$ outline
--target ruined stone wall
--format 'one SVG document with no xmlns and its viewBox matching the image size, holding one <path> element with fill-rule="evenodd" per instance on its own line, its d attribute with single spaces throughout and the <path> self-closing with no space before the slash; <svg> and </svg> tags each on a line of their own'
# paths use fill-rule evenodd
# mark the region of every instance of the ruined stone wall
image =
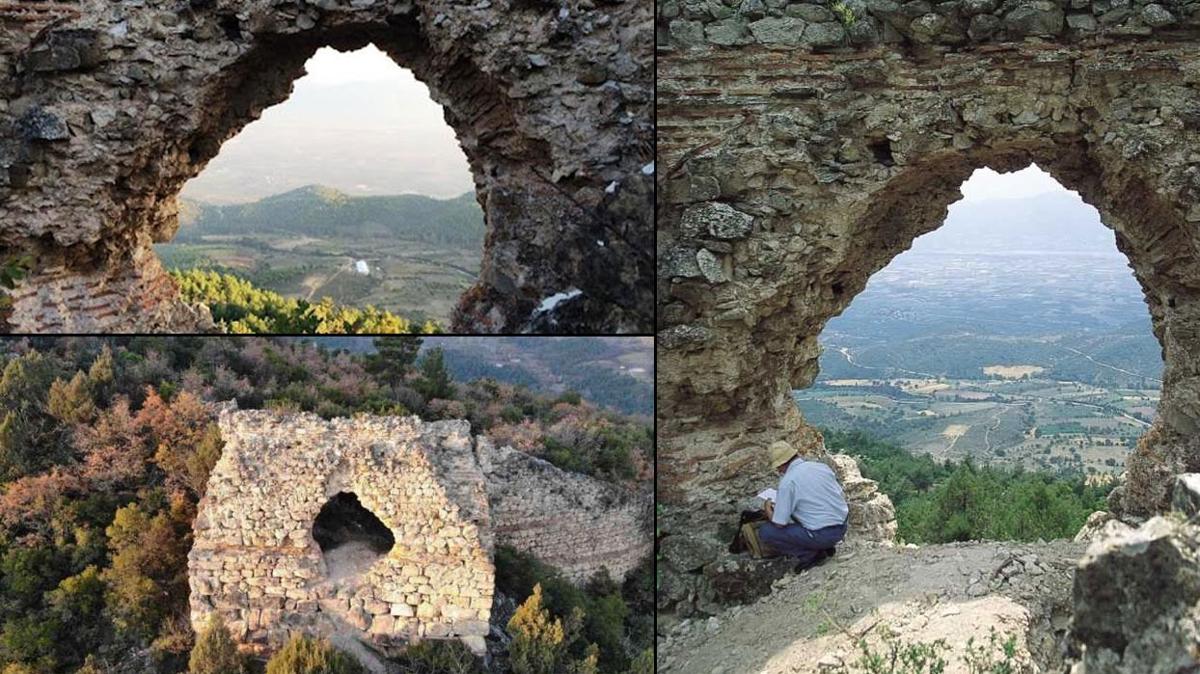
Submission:
<svg viewBox="0 0 1200 674">
<path fill-rule="evenodd" d="M 858 2 L 667 2 L 660 4 L 659 98 L 658 429 L 659 487 L 668 525 L 682 528 L 722 521 L 732 503 L 768 475 L 763 450 L 773 439 L 788 438 L 799 448 L 815 446 L 790 394 L 816 378 L 821 329 L 863 289 L 869 276 L 942 222 L 963 181 L 979 166 L 1008 172 L 1035 162 L 1098 209 L 1141 284 L 1167 367 L 1156 427 L 1130 459 L 1122 507 L 1142 513 L 1163 509 L 1171 474 L 1200 468 L 1200 267 L 1197 252 L 1200 241 L 1200 6 L 1194 4 L 1059 0 Z M 849 8 L 853 21 L 837 15 Z"/>
<path fill-rule="evenodd" d="M 654 541 L 651 526 L 653 515 L 650 495 L 633 495 L 613 485 L 560 469 L 547 462 L 507 447 L 497 447 L 485 438 L 480 438 L 476 449 L 485 477 L 491 509 L 491 523 L 497 544 L 511 546 L 530 553 L 562 570 L 567 577 L 577 582 L 586 582 L 604 567 L 618 581 L 647 559 L 653 550 Z"/>
<path fill-rule="evenodd" d="M 200 172 L 224 142 L 269 106 L 284 101 L 307 59 L 322 45 L 351 50 L 372 42 L 428 85 L 468 157 L 488 226 L 480 281 L 460 301 L 454 323 L 462 331 L 627 331 L 648 329 L 652 314 L 652 3 L 572 0 L 549 4 L 510 0 L 464 3 L 441 0 L 178 0 L 0 2 L 0 249 L 34 254 L 34 268 L 17 293 L 9 328 L 29 332 L 181 331 L 209 327 L 205 312 L 179 307 L 173 283 L 162 273 L 150 245 L 171 239 L 178 225 L 176 196 L 186 181 Z M 544 300 L 564 292 L 572 298 L 542 311 Z"/>
<path fill-rule="evenodd" d="M 481 653 L 492 604 L 494 573 L 487 498 L 467 422 L 421 423 L 417 418 L 363 417 L 325 421 L 309 414 L 281 416 L 262 411 L 222 413 L 219 423 L 226 446 L 212 476 L 195 525 L 195 543 L 189 557 L 192 622 L 199 629 L 213 610 L 223 614 L 236 640 L 263 648 L 278 647 L 295 631 L 330 636 L 356 634 L 385 649 L 413 638 L 457 637 Z M 312 534 L 314 519 L 331 496 L 349 490 L 393 532 L 397 545 L 358 579 L 332 580 L 323 555 Z"/>
<path fill-rule="evenodd" d="M 222 613 L 237 640 L 268 652 L 298 632 L 328 636 L 352 645 L 359 640 L 385 652 L 416 638 L 459 638 L 477 652 L 482 652 L 494 595 L 494 545 L 511 545 L 562 569 L 566 576 L 580 583 L 605 566 L 618 581 L 650 555 L 653 546 L 650 499 L 589 477 L 560 470 L 543 461 L 472 435 L 467 421 L 422 422 L 418 418 L 360 416 L 326 421 L 314 415 L 229 410 L 220 413 L 219 422 L 225 445 L 199 508 L 189 566 L 192 623 L 198 630 L 213 611 Z M 353 576 L 334 572 L 313 535 L 314 522 L 331 497 L 350 492 L 392 532 L 396 546 Z"/>
</svg>

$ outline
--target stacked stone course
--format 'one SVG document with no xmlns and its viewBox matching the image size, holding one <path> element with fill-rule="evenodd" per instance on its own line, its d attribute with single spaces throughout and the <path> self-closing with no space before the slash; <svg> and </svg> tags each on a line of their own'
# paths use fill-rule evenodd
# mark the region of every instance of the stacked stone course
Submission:
<svg viewBox="0 0 1200 674">
<path fill-rule="evenodd" d="M 497 447 L 485 438 L 479 438 L 478 455 L 485 475 L 496 542 L 529 552 L 560 569 L 568 577 L 578 582 L 589 580 L 600 568 L 606 568 L 616 578 L 622 578 L 646 559 L 653 549 L 653 538 L 649 523 L 653 520 L 650 499 L 630 494 L 613 485 L 560 469 L 546 462 L 508 447 Z"/>
<path fill-rule="evenodd" d="M 842 0 L 831 2 L 794 2 L 787 0 L 664 0 L 658 4 L 660 45 L 667 48 L 692 49 L 756 46 L 779 50 L 805 50 L 817 52 L 905 45 L 921 50 L 943 51 L 976 45 L 1049 38 L 1072 42 L 1110 38 L 1123 39 L 1160 35 L 1171 40 L 1200 26 L 1200 15 L 1194 3 L 1172 0 L 959 0 L 932 2 L 925 0 Z"/>
</svg>

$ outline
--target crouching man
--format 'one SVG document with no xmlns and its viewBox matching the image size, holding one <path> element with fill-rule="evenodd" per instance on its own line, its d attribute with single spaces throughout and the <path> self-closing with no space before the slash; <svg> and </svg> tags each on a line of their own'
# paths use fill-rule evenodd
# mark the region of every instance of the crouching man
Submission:
<svg viewBox="0 0 1200 674">
<path fill-rule="evenodd" d="M 777 441 L 769 447 L 770 464 L 781 476 L 775 503 L 767 500 L 762 507 L 767 520 L 755 527 L 762 557 L 783 555 L 797 559 L 797 571 L 810 567 L 833 555 L 836 546 L 846 535 L 849 508 L 843 491 L 834 471 L 825 463 L 800 457 L 792 446 L 785 441 Z"/>
</svg>

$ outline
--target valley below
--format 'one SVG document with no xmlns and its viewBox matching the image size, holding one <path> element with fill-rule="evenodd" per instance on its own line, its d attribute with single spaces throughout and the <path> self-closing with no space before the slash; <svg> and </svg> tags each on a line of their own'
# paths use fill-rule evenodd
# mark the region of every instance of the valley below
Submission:
<svg viewBox="0 0 1200 674">
<path fill-rule="evenodd" d="M 1106 242 L 1084 238 L 1040 240 L 1043 231 L 1030 227 L 1030 238 L 1002 252 L 973 250 L 990 230 L 938 230 L 881 270 L 842 315 L 831 320 L 821 336 L 820 373 L 813 386 L 793 394 L 808 423 L 833 430 L 855 430 L 934 458 L 1057 472 L 1084 473 L 1104 481 L 1124 470 L 1124 460 L 1154 420 L 1161 390 L 1162 358 L 1140 290 L 1124 259 Z"/>
<path fill-rule="evenodd" d="M 1116 474 L 1124 468 L 1124 458 L 1152 422 L 1159 395 L 1158 389 L 1112 388 L 1076 382 L 1035 378 L 978 380 L 939 378 L 853 379 L 826 380 L 795 395 L 806 420 L 817 426 L 842 430 L 860 430 L 908 448 L 913 454 L 927 454 L 939 460 L 970 458 L 978 463 L 1018 465 L 1028 469 L 1071 470 L 1099 474 Z"/>
<path fill-rule="evenodd" d="M 204 269 L 236 275 L 262 289 L 316 303 L 327 296 L 340 304 L 363 307 L 370 305 L 401 315 L 417 324 L 429 319 L 446 326 L 458 299 L 477 280 L 482 252 L 483 217 L 472 193 L 448 201 L 413 195 L 389 197 L 351 197 L 331 189 L 311 186 L 249 204 L 222 206 L 185 202 L 180 233 L 172 242 L 155 246 L 166 268 L 178 270 Z"/>
</svg>

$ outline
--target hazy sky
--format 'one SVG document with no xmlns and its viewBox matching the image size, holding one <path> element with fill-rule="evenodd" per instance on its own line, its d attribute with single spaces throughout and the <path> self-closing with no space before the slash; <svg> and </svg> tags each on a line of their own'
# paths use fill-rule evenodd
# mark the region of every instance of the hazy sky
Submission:
<svg viewBox="0 0 1200 674">
<path fill-rule="evenodd" d="M 429 97 L 427 88 L 418 82 L 409 70 L 401 68 L 385 54 L 372 44 L 355 52 L 340 52 L 328 47 L 320 49 L 306 64 L 307 75 L 297 81 L 297 91 L 302 87 L 355 82 L 390 83 L 394 86 L 402 87 L 416 99 Z M 430 100 L 416 101 L 413 110 L 420 114 L 435 114 L 440 118 L 440 110 Z"/>
<path fill-rule="evenodd" d="M 1018 171 L 1002 174 L 986 167 L 977 169 L 961 188 L 965 200 L 973 201 L 990 199 L 1027 197 L 1050 192 L 1065 191 L 1063 187 L 1048 174 L 1035 165 Z"/>
<path fill-rule="evenodd" d="M 474 189 L 467 162 L 451 128 L 445 123 L 443 109 L 430 98 L 428 89 L 374 46 L 344 54 L 324 47 L 306 64 L 307 74 L 296 81 L 293 94 L 284 102 L 269 109 L 225 144 L 207 168 L 184 188 L 183 196 L 218 203 L 250 201 L 311 184 L 324 184 L 354 195 L 417 193 L 450 198 Z"/>
</svg>

